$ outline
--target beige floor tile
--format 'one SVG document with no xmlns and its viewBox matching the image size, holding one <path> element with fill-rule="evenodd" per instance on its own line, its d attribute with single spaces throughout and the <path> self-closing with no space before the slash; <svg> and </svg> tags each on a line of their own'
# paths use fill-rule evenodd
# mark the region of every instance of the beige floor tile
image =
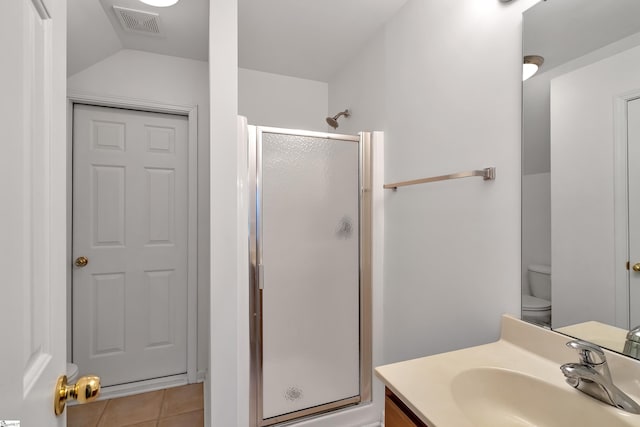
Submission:
<svg viewBox="0 0 640 427">
<path fill-rule="evenodd" d="M 100 427 L 116 427 L 129 426 L 133 424 L 156 420 L 158 418 L 162 404 L 164 390 L 157 391 L 119 398 L 110 400 L 102 416 L 98 425 Z"/>
<path fill-rule="evenodd" d="M 107 400 L 101 401 L 67 407 L 67 427 L 95 427 L 107 404 Z"/>
<path fill-rule="evenodd" d="M 152 420 L 154 421 L 149 421 L 141 423 L 139 423 L 123 426 L 124 427 L 157 427 L 158 423 L 157 425 L 158 421 L 156 420 Z"/>
<path fill-rule="evenodd" d="M 166 389 L 160 417 L 162 418 L 203 409 L 204 408 L 202 383 L 196 383 L 183 386 Z"/>
<path fill-rule="evenodd" d="M 158 427 L 204 427 L 204 414 L 203 410 L 199 410 L 165 418 L 161 418 L 158 423 Z"/>
</svg>

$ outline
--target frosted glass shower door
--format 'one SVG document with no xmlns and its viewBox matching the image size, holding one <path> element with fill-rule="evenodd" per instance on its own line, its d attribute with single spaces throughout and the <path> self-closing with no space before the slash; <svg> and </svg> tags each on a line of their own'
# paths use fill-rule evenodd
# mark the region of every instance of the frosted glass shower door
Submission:
<svg viewBox="0 0 640 427">
<path fill-rule="evenodd" d="M 359 389 L 359 149 L 357 141 L 263 132 L 257 141 L 261 146 L 260 203 L 262 208 L 260 253 L 262 264 L 262 418 L 266 419 L 358 396 Z"/>
</svg>

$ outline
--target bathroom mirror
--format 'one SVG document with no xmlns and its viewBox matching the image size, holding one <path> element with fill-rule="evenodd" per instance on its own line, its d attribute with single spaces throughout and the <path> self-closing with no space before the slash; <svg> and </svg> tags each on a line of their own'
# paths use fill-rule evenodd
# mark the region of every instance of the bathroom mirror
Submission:
<svg viewBox="0 0 640 427">
<path fill-rule="evenodd" d="M 523 21 L 523 56 L 539 55 L 545 60 L 534 77 L 523 82 L 522 183 L 522 317 L 566 334 L 588 340 L 622 353 L 626 334 L 630 327 L 640 325 L 640 220 L 640 192 L 637 184 L 640 180 L 640 3 L 634 0 L 545 0 L 525 11 Z"/>
</svg>

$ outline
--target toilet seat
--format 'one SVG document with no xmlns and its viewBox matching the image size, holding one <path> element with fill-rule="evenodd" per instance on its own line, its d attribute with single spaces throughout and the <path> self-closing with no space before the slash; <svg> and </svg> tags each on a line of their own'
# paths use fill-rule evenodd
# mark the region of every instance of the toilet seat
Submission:
<svg viewBox="0 0 640 427">
<path fill-rule="evenodd" d="M 548 327 L 551 325 L 551 301 L 530 295 L 522 294 L 522 319 L 533 323 Z"/>
<path fill-rule="evenodd" d="M 529 295 L 522 295 L 522 309 L 528 311 L 545 311 L 551 309 L 551 302 L 547 300 Z"/>
</svg>

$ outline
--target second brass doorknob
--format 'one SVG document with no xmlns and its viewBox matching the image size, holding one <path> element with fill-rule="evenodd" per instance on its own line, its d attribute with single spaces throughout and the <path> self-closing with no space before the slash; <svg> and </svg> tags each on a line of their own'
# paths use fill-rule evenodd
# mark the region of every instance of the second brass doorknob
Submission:
<svg viewBox="0 0 640 427">
<path fill-rule="evenodd" d="M 79 256 L 81 257 L 76 258 L 74 264 L 78 267 L 83 267 L 87 265 L 88 263 L 88 258 L 84 256 Z"/>
<path fill-rule="evenodd" d="M 633 271 L 638 272 L 640 272 L 640 263 L 635 263 L 632 267 Z"/>
</svg>

